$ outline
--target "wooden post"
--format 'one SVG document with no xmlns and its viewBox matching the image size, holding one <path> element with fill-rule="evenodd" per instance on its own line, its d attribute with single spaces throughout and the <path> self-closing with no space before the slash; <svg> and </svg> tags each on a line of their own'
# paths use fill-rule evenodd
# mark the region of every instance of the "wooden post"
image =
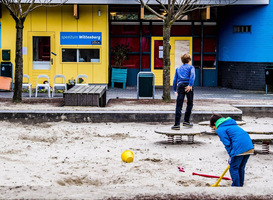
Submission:
<svg viewBox="0 0 273 200">
<path fill-rule="evenodd" d="M 210 6 L 207 6 L 206 9 L 206 20 L 209 20 L 210 18 Z"/>
<path fill-rule="evenodd" d="M 73 15 L 75 19 L 79 19 L 79 5 L 78 4 L 74 4 L 73 11 Z"/>
<path fill-rule="evenodd" d="M 141 4 L 141 6 L 140 19 L 144 19 L 144 8 Z"/>
</svg>

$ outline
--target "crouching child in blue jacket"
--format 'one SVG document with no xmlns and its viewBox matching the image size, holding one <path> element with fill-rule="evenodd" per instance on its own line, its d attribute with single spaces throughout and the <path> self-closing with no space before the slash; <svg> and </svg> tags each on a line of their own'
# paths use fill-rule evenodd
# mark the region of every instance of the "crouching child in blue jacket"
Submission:
<svg viewBox="0 0 273 200">
<path fill-rule="evenodd" d="M 210 125 L 216 132 L 220 138 L 221 141 L 224 145 L 226 150 L 230 157 L 229 161 L 230 167 L 229 171 L 233 182 L 231 186 L 239 186 L 237 187 L 243 186 L 244 182 L 245 171 L 245 167 L 250 155 L 254 153 L 254 147 L 251 139 L 248 133 L 241 128 L 237 125 L 236 121 L 229 117 L 224 119 L 222 115 L 213 114 L 210 119 Z"/>
</svg>

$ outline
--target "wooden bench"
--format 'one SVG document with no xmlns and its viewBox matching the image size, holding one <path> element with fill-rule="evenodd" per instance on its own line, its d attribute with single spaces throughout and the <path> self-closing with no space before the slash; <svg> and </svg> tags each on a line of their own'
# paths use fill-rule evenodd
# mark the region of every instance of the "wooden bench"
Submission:
<svg viewBox="0 0 273 200">
<path fill-rule="evenodd" d="M 105 107 L 106 103 L 106 86 L 104 85 L 77 85 L 75 86 L 64 93 L 64 105 L 67 106 L 96 106 Z"/>
<path fill-rule="evenodd" d="M 193 144 L 194 142 L 194 136 L 200 134 L 200 130 L 193 128 L 187 128 L 182 126 L 180 129 L 181 130 L 172 130 L 171 127 L 166 127 L 155 130 L 155 133 L 162 134 L 168 136 L 168 143 L 173 143 L 171 144 L 177 143 L 181 143 L 182 141 L 182 136 L 187 136 L 188 138 L 188 142 L 189 144 Z"/>
</svg>

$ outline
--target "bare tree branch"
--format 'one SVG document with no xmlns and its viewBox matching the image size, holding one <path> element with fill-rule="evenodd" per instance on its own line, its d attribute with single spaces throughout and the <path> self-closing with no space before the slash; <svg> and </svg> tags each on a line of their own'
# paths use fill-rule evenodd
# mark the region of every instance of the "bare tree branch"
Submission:
<svg viewBox="0 0 273 200">
<path fill-rule="evenodd" d="M 138 0 L 141 4 L 143 6 L 148 10 L 159 18 L 164 20 L 166 17 L 163 15 L 161 15 L 158 13 L 148 5 L 149 1 L 150 0 L 148 0 L 145 4 L 143 0 Z"/>
<path fill-rule="evenodd" d="M 58 4 L 51 4 L 52 0 L 27 0 L 23 2 L 21 1 L 23 0 L 0 0 L 0 4 L 1 2 L 10 12 L 13 18 L 18 18 L 16 19 L 25 18 L 28 14 L 28 13 L 40 7 L 53 7 L 60 6 L 67 2 L 67 0 L 60 0 L 60 3 Z"/>
<path fill-rule="evenodd" d="M 165 6 L 160 0 L 156 0 L 167 13 L 168 10 Z"/>
</svg>

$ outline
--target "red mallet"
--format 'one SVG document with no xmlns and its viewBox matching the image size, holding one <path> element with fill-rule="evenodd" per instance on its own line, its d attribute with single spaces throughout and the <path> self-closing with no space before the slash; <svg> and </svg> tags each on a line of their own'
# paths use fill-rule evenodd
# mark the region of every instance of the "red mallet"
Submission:
<svg viewBox="0 0 273 200">
<path fill-rule="evenodd" d="M 192 175 L 197 175 L 211 178 L 220 178 L 220 176 L 209 175 L 205 174 L 201 174 L 193 172 Z M 229 180 L 233 180 L 230 178 L 226 177 L 222 177 L 222 179 Z"/>
</svg>

